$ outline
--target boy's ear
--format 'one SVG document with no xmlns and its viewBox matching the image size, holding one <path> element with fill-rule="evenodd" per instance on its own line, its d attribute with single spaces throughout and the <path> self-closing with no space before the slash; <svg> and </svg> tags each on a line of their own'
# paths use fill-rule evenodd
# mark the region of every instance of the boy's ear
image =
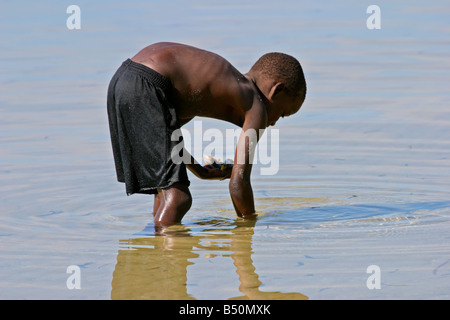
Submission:
<svg viewBox="0 0 450 320">
<path fill-rule="evenodd" d="M 270 91 L 270 98 L 272 99 L 281 92 L 285 90 L 285 86 L 284 83 L 280 82 L 276 82 L 272 87 Z"/>
</svg>

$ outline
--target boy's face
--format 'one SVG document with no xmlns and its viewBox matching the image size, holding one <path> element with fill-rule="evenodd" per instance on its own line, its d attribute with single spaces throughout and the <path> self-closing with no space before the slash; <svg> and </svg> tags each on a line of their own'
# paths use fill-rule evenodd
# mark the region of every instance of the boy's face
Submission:
<svg viewBox="0 0 450 320">
<path fill-rule="evenodd" d="M 300 108 L 303 102 L 301 98 L 295 98 L 288 94 L 284 92 L 280 92 L 277 96 L 272 99 L 270 107 L 268 111 L 268 126 L 274 126 L 281 116 L 283 118 L 296 113 Z"/>
</svg>

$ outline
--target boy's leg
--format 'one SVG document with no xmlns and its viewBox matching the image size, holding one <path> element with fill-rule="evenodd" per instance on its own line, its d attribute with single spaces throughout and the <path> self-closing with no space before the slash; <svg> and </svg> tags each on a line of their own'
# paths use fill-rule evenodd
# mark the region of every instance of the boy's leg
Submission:
<svg viewBox="0 0 450 320">
<path fill-rule="evenodd" d="M 159 207 L 163 205 L 163 201 L 161 192 L 159 189 L 157 194 L 155 194 L 154 199 L 153 213 L 153 217 L 155 217 L 158 211 Z"/>
<path fill-rule="evenodd" d="M 160 225 L 170 225 L 174 224 L 179 223 L 190 208 L 192 203 L 192 198 L 189 189 L 185 184 L 179 183 L 174 183 L 171 187 L 164 189 L 158 190 L 159 203 L 159 207 L 154 215 L 154 220 L 155 224 Z M 155 200 L 156 203 L 156 197 Z"/>
</svg>

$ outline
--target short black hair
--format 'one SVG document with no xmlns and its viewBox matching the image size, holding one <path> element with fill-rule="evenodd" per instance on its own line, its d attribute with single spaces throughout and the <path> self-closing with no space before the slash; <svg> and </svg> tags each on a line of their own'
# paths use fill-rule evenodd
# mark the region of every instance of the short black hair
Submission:
<svg viewBox="0 0 450 320">
<path fill-rule="evenodd" d="M 306 94 L 306 83 L 302 67 L 298 60 L 290 55 L 278 52 L 270 52 L 272 53 L 267 53 L 260 57 L 252 67 L 250 71 L 273 79 L 277 81 L 283 82 L 288 93 L 294 97 L 301 97 L 304 101 Z"/>
</svg>

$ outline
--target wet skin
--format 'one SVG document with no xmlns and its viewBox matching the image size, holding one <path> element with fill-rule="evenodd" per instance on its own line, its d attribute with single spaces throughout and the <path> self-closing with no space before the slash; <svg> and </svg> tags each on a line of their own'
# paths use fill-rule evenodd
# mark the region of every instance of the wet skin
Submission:
<svg viewBox="0 0 450 320">
<path fill-rule="evenodd" d="M 214 53 L 183 44 L 163 42 L 150 45 L 136 54 L 131 60 L 151 68 L 171 80 L 174 90 L 172 99 L 175 107 L 180 126 L 185 124 L 197 116 L 213 118 L 233 123 L 243 129 L 237 144 L 234 164 L 231 170 L 222 170 L 200 165 L 193 161 L 185 165 L 193 174 L 202 179 L 230 179 L 229 186 L 230 195 L 238 217 L 252 219 L 256 217 L 254 204 L 253 193 L 250 180 L 252 166 L 249 160 L 249 155 L 256 146 L 249 143 L 244 134 L 246 130 L 252 129 L 259 134 L 265 128 L 276 123 L 280 117 L 288 116 L 298 111 L 303 101 L 293 98 L 285 92 L 283 83 L 261 77 L 250 72 L 242 74 L 225 59 Z M 154 213 L 155 224 L 166 225 L 179 223 L 191 206 L 192 200 L 188 187 L 180 184 L 175 184 L 166 189 L 159 189 L 155 196 Z M 237 162 L 238 157 L 246 160 Z"/>
</svg>

